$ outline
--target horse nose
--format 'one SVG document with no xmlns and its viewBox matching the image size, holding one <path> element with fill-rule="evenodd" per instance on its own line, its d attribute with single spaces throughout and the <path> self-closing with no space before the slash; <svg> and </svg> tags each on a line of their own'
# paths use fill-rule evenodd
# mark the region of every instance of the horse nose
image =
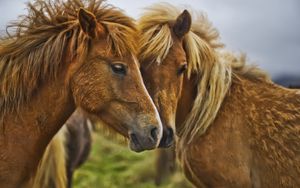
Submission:
<svg viewBox="0 0 300 188">
<path fill-rule="evenodd" d="M 140 152 L 138 151 L 149 150 L 156 148 L 158 142 L 159 136 L 159 130 L 157 127 L 159 126 L 150 125 L 148 126 L 142 130 L 131 131 L 129 134 L 129 138 L 131 143 L 131 148 L 135 151 Z"/>
<path fill-rule="evenodd" d="M 172 128 L 166 128 L 163 132 L 163 136 L 160 142 L 159 147 L 162 148 L 167 148 L 171 146 L 173 144 L 174 140 L 174 132 Z"/>
<path fill-rule="evenodd" d="M 136 134 L 134 133 L 130 133 L 129 136 L 131 142 L 137 146 L 141 145 L 140 144 L 139 140 Z"/>
<path fill-rule="evenodd" d="M 157 127 L 153 127 L 150 131 L 150 139 L 152 139 L 152 141 L 156 143 L 158 140 L 158 128 Z"/>
</svg>

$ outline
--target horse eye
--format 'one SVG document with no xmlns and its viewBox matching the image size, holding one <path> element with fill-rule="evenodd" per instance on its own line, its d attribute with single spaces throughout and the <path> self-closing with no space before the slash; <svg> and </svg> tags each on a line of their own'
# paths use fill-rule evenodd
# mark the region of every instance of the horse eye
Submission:
<svg viewBox="0 0 300 188">
<path fill-rule="evenodd" d="M 111 67 L 113 72 L 117 74 L 126 75 L 127 71 L 127 70 L 126 66 L 120 63 L 114 63 L 116 64 L 112 64 Z"/>
<path fill-rule="evenodd" d="M 178 75 L 182 75 L 187 69 L 187 64 L 183 64 L 185 65 L 182 65 L 178 71 Z"/>
</svg>

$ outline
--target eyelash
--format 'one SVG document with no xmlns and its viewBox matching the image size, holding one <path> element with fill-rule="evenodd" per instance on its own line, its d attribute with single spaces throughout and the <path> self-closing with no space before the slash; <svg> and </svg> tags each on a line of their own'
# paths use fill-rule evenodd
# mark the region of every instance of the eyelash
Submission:
<svg viewBox="0 0 300 188">
<path fill-rule="evenodd" d="M 185 64 L 181 66 L 178 71 L 178 75 L 182 75 L 187 69 L 187 64 Z"/>
</svg>

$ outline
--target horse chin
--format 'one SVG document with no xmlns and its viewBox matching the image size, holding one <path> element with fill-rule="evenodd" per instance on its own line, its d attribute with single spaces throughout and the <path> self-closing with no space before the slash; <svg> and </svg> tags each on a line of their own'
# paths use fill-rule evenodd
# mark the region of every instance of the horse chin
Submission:
<svg viewBox="0 0 300 188">
<path fill-rule="evenodd" d="M 151 150 L 155 149 L 155 146 L 149 147 L 151 146 L 144 147 L 146 146 L 144 146 L 139 143 L 135 142 L 130 139 L 129 146 L 129 148 L 133 151 L 138 153 L 142 152 L 146 150 Z"/>
<path fill-rule="evenodd" d="M 134 143 L 130 140 L 129 146 L 132 151 L 139 153 L 143 151 L 144 151 L 144 150 L 140 144 L 136 144 Z"/>
</svg>

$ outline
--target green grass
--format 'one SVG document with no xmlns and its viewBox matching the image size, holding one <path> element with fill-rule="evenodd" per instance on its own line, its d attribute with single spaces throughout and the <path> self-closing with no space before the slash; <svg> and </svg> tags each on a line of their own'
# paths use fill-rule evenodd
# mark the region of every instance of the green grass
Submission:
<svg viewBox="0 0 300 188">
<path fill-rule="evenodd" d="M 93 138 L 93 147 L 88 161 L 78 170 L 74 173 L 74 183 L 73 181 L 74 188 L 156 188 L 154 181 L 155 170 L 154 166 L 155 160 L 155 153 L 151 151 L 139 153 L 135 153 L 131 151 L 125 146 L 109 140 L 105 137 L 98 134 L 95 134 Z M 184 178 L 181 172 L 177 172 L 162 184 L 159 188 L 190 188 L 192 187 Z"/>
</svg>

